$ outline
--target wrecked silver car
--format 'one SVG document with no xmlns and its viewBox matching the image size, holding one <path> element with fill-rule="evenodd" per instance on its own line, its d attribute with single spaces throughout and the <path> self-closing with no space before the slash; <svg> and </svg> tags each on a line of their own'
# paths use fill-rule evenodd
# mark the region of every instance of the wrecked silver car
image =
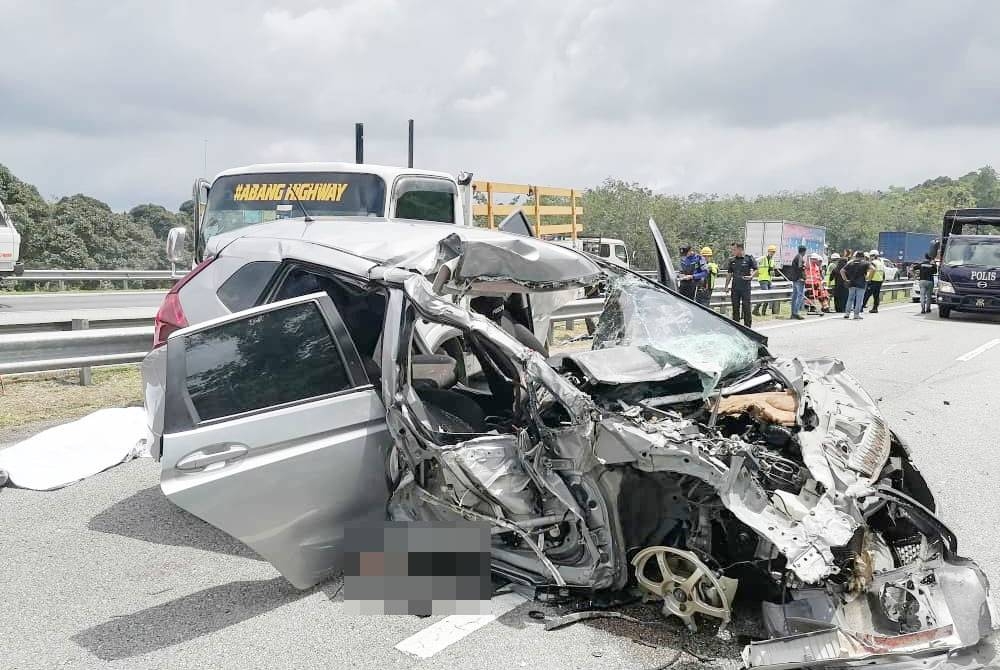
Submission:
<svg viewBox="0 0 1000 670">
<path fill-rule="evenodd" d="M 994 615 L 984 574 L 975 563 L 959 555 L 956 537 L 934 514 L 934 499 L 900 439 L 887 426 L 874 402 L 836 360 L 777 360 L 768 354 L 765 338 L 634 273 L 543 242 L 503 234 L 426 225 L 389 232 L 413 240 L 403 253 L 352 252 L 352 234 L 367 240 L 363 222 L 339 226 L 335 245 L 308 226 L 294 238 L 274 225 L 227 240 L 216 256 L 227 271 L 212 278 L 217 293 L 249 263 L 272 262 L 248 308 L 176 330 L 144 363 L 148 406 L 161 439 L 162 489 L 177 504 L 248 543 L 297 586 L 305 588 L 334 572 L 345 525 L 362 521 L 474 521 L 490 524 L 493 573 L 537 594 L 640 592 L 693 630 L 727 625 L 737 599 L 758 603 L 768 638 L 748 644 L 742 656 L 747 668 L 838 667 L 870 664 L 928 668 L 980 668 L 992 654 Z M 568 332 L 561 350 L 550 349 L 549 322 L 558 307 L 600 284 L 605 305 L 591 332 Z"/>
</svg>

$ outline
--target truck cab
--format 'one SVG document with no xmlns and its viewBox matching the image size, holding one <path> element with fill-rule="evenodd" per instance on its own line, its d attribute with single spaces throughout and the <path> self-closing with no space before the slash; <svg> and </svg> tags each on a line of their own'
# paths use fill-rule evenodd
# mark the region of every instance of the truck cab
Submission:
<svg viewBox="0 0 1000 670">
<path fill-rule="evenodd" d="M 951 311 L 1000 313 L 1000 209 L 972 208 L 968 209 L 949 210 L 945 215 L 941 241 L 932 247 L 932 254 L 937 256 L 940 264 L 936 294 L 939 317 L 949 318 Z"/>
<path fill-rule="evenodd" d="M 228 169 L 220 173 L 211 181 L 199 178 L 193 188 L 194 207 L 193 226 L 195 261 L 202 261 L 208 240 L 216 235 L 271 221 L 289 218 L 300 218 L 320 222 L 325 217 L 355 217 L 426 221 L 459 225 L 470 225 L 471 175 L 461 175 L 457 178 L 447 173 L 369 164 L 327 162 L 258 164 Z M 172 259 L 179 257 L 185 234 L 177 232 L 168 246 L 168 252 Z"/>
<path fill-rule="evenodd" d="M 0 276 L 23 274 L 23 264 L 19 261 L 20 235 L 16 229 L 2 202 L 0 202 Z"/>
<path fill-rule="evenodd" d="M 621 267 L 630 267 L 631 256 L 625 242 L 619 239 L 602 237 L 579 237 L 575 240 L 565 239 L 551 240 L 559 245 L 566 246 L 603 259 Z"/>
</svg>

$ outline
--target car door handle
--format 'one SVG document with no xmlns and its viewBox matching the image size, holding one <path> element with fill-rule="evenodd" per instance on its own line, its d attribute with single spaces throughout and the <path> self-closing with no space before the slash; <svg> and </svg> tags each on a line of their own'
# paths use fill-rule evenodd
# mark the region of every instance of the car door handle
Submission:
<svg viewBox="0 0 1000 670">
<path fill-rule="evenodd" d="M 246 445 L 233 443 L 225 443 L 192 452 L 179 459 L 175 467 L 179 470 L 186 471 L 193 471 L 203 469 L 210 465 L 217 463 L 227 463 L 237 460 L 246 456 L 249 450 Z"/>
</svg>

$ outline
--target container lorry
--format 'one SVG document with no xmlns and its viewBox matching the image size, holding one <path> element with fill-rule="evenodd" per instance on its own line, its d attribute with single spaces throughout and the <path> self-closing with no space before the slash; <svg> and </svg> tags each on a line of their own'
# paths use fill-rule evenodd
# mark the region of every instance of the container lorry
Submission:
<svg viewBox="0 0 1000 670">
<path fill-rule="evenodd" d="M 979 208 L 949 210 L 945 213 L 940 241 L 932 245 L 931 254 L 939 259 L 940 263 L 936 296 L 939 318 L 949 318 L 951 311 L 1000 313 L 1000 209 Z"/>
<path fill-rule="evenodd" d="M 799 246 L 804 245 L 807 249 L 807 254 L 816 253 L 826 258 L 826 229 L 819 226 L 813 226 L 786 220 L 748 220 L 745 224 L 745 252 L 755 258 L 765 255 L 769 245 L 777 246 L 777 256 L 783 268 L 790 266 Z"/>
<path fill-rule="evenodd" d="M 930 246 L 936 238 L 935 234 L 897 231 L 885 231 L 879 233 L 877 247 L 883 259 L 890 261 L 903 270 L 922 261 Z"/>
</svg>

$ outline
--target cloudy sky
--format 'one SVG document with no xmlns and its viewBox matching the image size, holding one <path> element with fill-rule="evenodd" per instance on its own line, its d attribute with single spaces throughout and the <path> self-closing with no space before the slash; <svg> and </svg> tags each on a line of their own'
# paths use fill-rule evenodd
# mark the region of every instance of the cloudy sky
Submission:
<svg viewBox="0 0 1000 670">
<path fill-rule="evenodd" d="M 503 181 L 586 187 L 614 175 L 666 192 L 755 193 L 816 187 L 869 188 L 911 184 L 939 174 L 958 174 L 1000 160 L 1000 2 L 951 0 L 890 2 L 564 0 L 559 2 L 350 0 L 311 3 L 294 0 L 77 2 L 0 0 L 0 161 L 50 197 L 82 192 L 104 199 L 119 210 L 147 200 L 175 207 L 188 196 L 193 178 L 238 165 L 266 161 L 353 160 L 353 123 L 365 121 L 367 160 L 398 165 L 406 160 L 406 119 L 417 120 L 417 165 Z"/>
</svg>

